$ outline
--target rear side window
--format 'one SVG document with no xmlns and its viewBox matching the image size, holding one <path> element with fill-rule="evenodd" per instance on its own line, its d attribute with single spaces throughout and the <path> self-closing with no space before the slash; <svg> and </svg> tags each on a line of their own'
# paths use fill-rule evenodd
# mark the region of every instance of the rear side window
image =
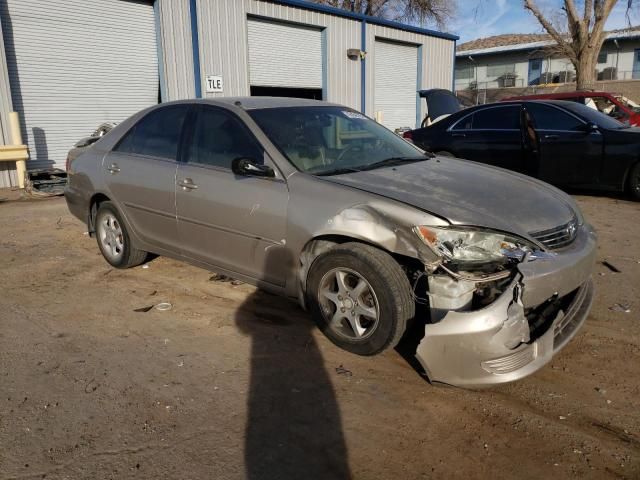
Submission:
<svg viewBox="0 0 640 480">
<path fill-rule="evenodd" d="M 125 136 L 119 143 L 114 150 L 119 152 L 139 154 L 167 159 L 176 160 L 181 133 L 182 129 L 189 107 L 185 106 L 174 106 L 157 109 L 142 118 Z"/>
<path fill-rule="evenodd" d="M 472 129 L 478 129 L 503 130 L 511 130 L 520 128 L 519 114 L 520 110 L 520 106 L 509 106 L 507 107 L 494 107 L 476 111 L 473 116 L 473 120 Z"/>
<path fill-rule="evenodd" d="M 263 153 L 262 149 L 241 121 L 232 114 L 222 109 L 203 107 L 199 112 L 194 131 L 193 137 L 188 149 L 188 162 L 225 168 L 230 169 L 233 160 L 237 158 L 250 158 L 256 162 L 263 163 Z"/>
<path fill-rule="evenodd" d="M 535 124 L 536 129 L 543 130 L 576 131 L 580 130 L 583 126 L 583 122 L 571 115 L 557 108 L 542 104 L 532 103 L 527 105 L 527 109 L 532 116 Z"/>
</svg>

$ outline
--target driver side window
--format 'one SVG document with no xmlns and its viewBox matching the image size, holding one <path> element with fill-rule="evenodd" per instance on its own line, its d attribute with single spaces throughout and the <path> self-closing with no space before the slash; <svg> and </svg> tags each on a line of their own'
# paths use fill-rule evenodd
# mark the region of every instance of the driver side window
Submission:
<svg viewBox="0 0 640 480">
<path fill-rule="evenodd" d="M 232 161 L 237 158 L 249 158 L 258 163 L 263 163 L 263 152 L 262 148 L 246 128 L 243 123 L 232 114 L 222 109 L 204 106 L 199 109 L 192 138 L 188 147 L 187 162 L 197 164 L 231 169 Z"/>
</svg>

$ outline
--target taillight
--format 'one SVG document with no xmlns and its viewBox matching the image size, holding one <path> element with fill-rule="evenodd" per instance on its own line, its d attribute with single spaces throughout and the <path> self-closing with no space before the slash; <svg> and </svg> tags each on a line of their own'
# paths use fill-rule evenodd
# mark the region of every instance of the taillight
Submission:
<svg viewBox="0 0 640 480">
<path fill-rule="evenodd" d="M 403 133 L 403 138 L 410 140 L 414 139 L 413 138 L 413 136 L 412 131 L 407 131 Z"/>
<path fill-rule="evenodd" d="M 69 171 L 71 160 L 69 155 L 67 155 L 66 162 L 66 163 L 65 169 L 68 173 Z"/>
</svg>

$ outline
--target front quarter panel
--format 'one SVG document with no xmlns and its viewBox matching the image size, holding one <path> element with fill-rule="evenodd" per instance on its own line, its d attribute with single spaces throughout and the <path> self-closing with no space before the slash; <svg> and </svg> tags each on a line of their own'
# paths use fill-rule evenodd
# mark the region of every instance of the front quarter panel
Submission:
<svg viewBox="0 0 640 480">
<path fill-rule="evenodd" d="M 432 251 L 419 241 L 412 228 L 417 225 L 445 226 L 450 224 L 443 219 L 396 201 L 367 192 L 326 181 L 321 178 L 297 172 L 289 178 L 290 199 L 287 217 L 287 245 L 294 258 L 299 258 L 309 242 L 320 237 L 341 236 L 369 243 L 389 252 L 414 258 L 426 264 L 434 262 L 436 258 Z M 291 296 L 298 296 L 297 272 L 292 272 L 294 276 L 287 283 L 287 289 Z"/>
</svg>

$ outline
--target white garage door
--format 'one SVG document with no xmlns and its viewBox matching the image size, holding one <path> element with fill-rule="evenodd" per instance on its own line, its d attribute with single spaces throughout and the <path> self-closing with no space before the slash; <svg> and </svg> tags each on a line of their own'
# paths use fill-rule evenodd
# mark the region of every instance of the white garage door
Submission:
<svg viewBox="0 0 640 480">
<path fill-rule="evenodd" d="M 0 0 L 0 9 L 14 109 L 23 116 L 23 135 L 29 147 L 31 159 L 26 168 L 64 167 L 67 152 L 79 139 L 88 135 L 102 122 L 120 122 L 140 109 L 157 103 L 159 84 L 154 13 L 151 3 L 121 0 Z"/>
<path fill-rule="evenodd" d="M 418 52 L 417 47 L 382 41 L 376 41 L 374 54 L 375 76 L 374 85 L 375 111 L 381 111 L 383 116 L 383 124 L 392 130 L 402 127 L 416 128 L 417 69 L 418 65 Z"/>
<path fill-rule="evenodd" d="M 248 27 L 250 86 L 257 86 L 301 88 L 322 88 L 322 35 L 321 30 L 253 19 L 249 19 Z"/>
</svg>

